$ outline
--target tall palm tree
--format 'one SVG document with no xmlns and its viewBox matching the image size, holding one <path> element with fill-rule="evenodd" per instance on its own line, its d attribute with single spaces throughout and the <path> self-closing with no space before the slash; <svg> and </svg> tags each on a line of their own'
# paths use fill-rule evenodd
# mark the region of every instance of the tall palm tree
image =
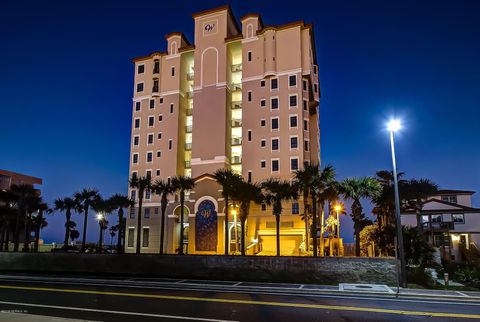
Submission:
<svg viewBox="0 0 480 322">
<path fill-rule="evenodd" d="M 174 193 L 176 189 L 172 184 L 170 179 L 166 181 L 162 180 L 157 180 L 152 188 L 155 193 L 161 196 L 161 214 L 160 237 L 160 249 L 159 253 L 162 254 L 164 253 L 164 242 L 165 236 L 164 238 L 166 227 L 165 228 L 166 215 L 166 210 L 168 203 L 168 196 Z"/>
<path fill-rule="evenodd" d="M 306 250 L 309 251 L 309 235 L 310 237 L 309 228 L 310 227 L 309 220 L 311 219 L 312 215 L 309 209 L 308 199 L 310 194 L 310 188 L 312 184 L 312 178 L 305 168 L 308 163 L 304 163 L 303 169 L 296 170 L 294 173 L 294 183 L 297 187 L 297 190 L 301 192 L 302 194 L 303 208 L 304 212 L 301 216 L 305 223 L 305 242 Z"/>
<path fill-rule="evenodd" d="M 107 216 L 116 208 L 113 204 L 109 202 L 109 200 L 100 199 L 92 207 L 97 214 L 97 217 L 99 225 L 100 233 L 99 232 L 98 252 L 101 253 L 103 252 L 103 238 L 104 232 L 108 227 L 108 223 Z"/>
<path fill-rule="evenodd" d="M 372 223 L 363 213 L 363 208 L 360 201 L 363 198 L 367 198 L 371 200 L 377 197 L 381 192 L 381 187 L 379 183 L 375 178 L 367 177 L 363 177 L 361 178 L 345 178 L 340 184 L 340 190 L 345 199 L 353 201 L 351 208 L 351 216 L 354 223 L 355 247 L 356 256 L 360 256 L 360 233 L 363 228 Z"/>
<path fill-rule="evenodd" d="M 141 235 L 142 229 L 141 225 L 142 219 L 142 212 L 143 200 L 145 192 L 152 189 L 151 177 L 147 176 L 140 176 L 132 175 L 129 181 L 130 187 L 138 190 L 138 200 L 139 200 L 138 204 L 137 225 L 136 248 L 136 254 L 140 254 L 141 248 Z"/>
<path fill-rule="evenodd" d="M 65 231 L 63 247 L 66 250 L 68 246 L 68 242 L 70 237 L 70 231 L 72 227 L 72 222 L 71 220 L 72 212 L 81 212 L 82 210 L 80 205 L 74 198 L 66 197 L 62 199 L 57 199 L 53 202 L 55 206 L 54 209 L 61 212 L 65 212 L 66 219 L 65 226 Z"/>
<path fill-rule="evenodd" d="M 245 245 L 245 227 L 246 221 L 249 215 L 251 201 L 261 205 L 263 200 L 263 196 L 261 192 L 261 188 L 259 184 L 246 182 L 243 179 L 235 184 L 233 188 L 231 197 L 235 201 L 239 203 L 240 207 L 239 217 L 241 224 L 241 255 L 244 256 L 246 248 Z"/>
<path fill-rule="evenodd" d="M 193 179 L 189 177 L 183 176 L 177 176 L 171 179 L 171 183 L 175 190 L 180 192 L 180 232 L 179 247 L 178 254 L 183 256 L 184 252 L 183 248 L 184 238 L 184 213 L 185 195 L 185 191 L 192 189 L 196 185 Z"/>
<path fill-rule="evenodd" d="M 229 221 L 228 215 L 229 209 L 229 198 L 231 195 L 235 185 L 242 180 L 241 176 L 230 169 L 223 168 L 225 169 L 219 169 L 214 172 L 214 176 L 217 181 L 222 187 L 222 196 L 225 201 L 225 224 L 224 228 L 225 250 L 224 248 L 225 255 L 228 255 L 229 247 L 229 229 L 228 225 Z"/>
<path fill-rule="evenodd" d="M 84 213 L 84 221 L 82 241 L 81 252 L 84 252 L 86 248 L 86 243 L 88 212 L 90 207 L 95 205 L 101 198 L 99 193 L 97 189 L 83 189 L 82 191 L 75 193 L 74 198 L 75 202 L 77 202 L 81 206 Z"/>
<path fill-rule="evenodd" d="M 276 256 L 280 256 L 280 217 L 283 211 L 282 202 L 287 200 L 296 199 L 298 196 L 297 190 L 296 190 L 294 185 L 287 181 L 275 178 L 269 178 L 261 183 L 261 187 L 265 190 L 264 196 L 264 200 L 267 205 L 272 206 L 272 213 L 275 217 L 276 223 Z"/>
<path fill-rule="evenodd" d="M 116 250 L 117 248 L 117 253 L 122 253 L 124 249 L 123 244 L 125 240 L 125 235 L 126 221 L 124 215 L 124 208 L 134 207 L 135 202 L 125 195 L 119 194 L 115 194 L 110 197 L 107 201 L 113 209 L 117 209 L 118 219 L 117 232 L 118 230 L 117 243 Z"/>
<path fill-rule="evenodd" d="M 31 227 L 29 218 L 35 206 L 34 205 L 38 204 L 39 196 L 38 190 L 36 190 L 32 185 L 24 184 L 19 185 L 13 185 L 10 187 L 10 191 L 15 197 L 15 202 L 14 206 L 17 210 L 17 216 L 15 225 L 14 238 L 14 251 L 17 252 L 19 248 L 20 233 L 23 226 L 25 234 L 27 240 L 30 234 L 29 230 Z M 24 244 L 24 251 L 28 251 L 28 242 Z"/>
<path fill-rule="evenodd" d="M 37 216 L 33 219 L 33 223 L 35 228 L 34 252 L 38 252 L 40 235 L 41 229 L 45 228 L 48 224 L 45 217 L 44 218 L 44 213 L 51 213 L 53 210 L 49 208 L 48 204 L 41 202 L 38 206 L 37 212 L 38 210 L 38 212 Z"/>
</svg>

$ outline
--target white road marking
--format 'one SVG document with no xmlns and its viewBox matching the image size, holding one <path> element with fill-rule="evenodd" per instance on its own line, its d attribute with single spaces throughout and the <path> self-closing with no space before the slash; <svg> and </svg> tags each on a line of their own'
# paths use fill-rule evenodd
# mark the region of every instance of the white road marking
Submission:
<svg viewBox="0 0 480 322">
<path fill-rule="evenodd" d="M 66 310 L 80 311 L 101 313 L 105 313 L 127 315 L 140 316 L 161 318 L 165 318 L 187 320 L 199 321 L 214 322 L 239 322 L 232 320 L 226 320 L 205 318 L 195 317 L 182 316 L 172 315 L 154 314 L 137 312 L 117 311 L 113 310 L 105 310 L 95 309 L 76 307 L 69 307 L 50 305 L 39 304 L 14 302 L 0 301 L 0 304 L 24 306 L 34 307 L 47 308 Z"/>
<path fill-rule="evenodd" d="M 455 292 L 465 297 L 470 297 L 468 295 L 462 292 L 458 291 Z"/>
</svg>

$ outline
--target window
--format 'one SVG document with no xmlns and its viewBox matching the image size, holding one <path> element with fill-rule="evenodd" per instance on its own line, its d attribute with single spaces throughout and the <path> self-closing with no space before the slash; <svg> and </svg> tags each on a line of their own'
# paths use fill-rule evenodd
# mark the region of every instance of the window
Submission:
<svg viewBox="0 0 480 322">
<path fill-rule="evenodd" d="M 172 140 L 170 139 L 168 143 L 169 149 L 170 151 L 172 148 Z"/>
<path fill-rule="evenodd" d="M 303 110 L 306 111 L 307 111 L 307 100 L 303 100 Z"/>
<path fill-rule="evenodd" d="M 133 154 L 132 158 L 132 162 L 133 164 L 137 164 L 138 162 L 138 153 L 134 153 L 136 154 Z"/>
<path fill-rule="evenodd" d="M 261 147 L 266 147 L 266 141 L 267 140 L 263 139 L 261 141 Z"/>
<path fill-rule="evenodd" d="M 148 219 L 149 217 L 150 219 L 150 208 L 144 208 L 144 218 Z"/>
<path fill-rule="evenodd" d="M 248 91 L 247 98 L 248 96 L 248 101 L 251 102 L 252 100 L 252 91 Z"/>
<path fill-rule="evenodd" d="M 278 79 L 274 78 L 275 79 L 271 79 L 271 90 L 278 89 Z"/>
<path fill-rule="evenodd" d="M 440 235 L 434 235 L 434 241 L 435 247 L 440 248 L 438 247 L 445 246 L 450 247 L 450 236 Z"/>
<path fill-rule="evenodd" d="M 147 170 L 146 173 L 146 177 L 151 179 L 152 176 L 151 171 L 152 170 Z"/>
<path fill-rule="evenodd" d="M 153 116 L 149 116 L 148 125 L 149 127 L 153 127 L 154 125 L 154 118 Z"/>
<path fill-rule="evenodd" d="M 154 78 L 156 79 L 153 79 L 153 83 L 152 92 L 158 93 L 159 91 L 159 82 L 158 78 Z"/>
<path fill-rule="evenodd" d="M 289 106 L 292 107 L 297 107 L 297 95 L 293 95 L 289 96 Z"/>
<path fill-rule="evenodd" d="M 149 247 L 149 228 L 143 228 L 143 234 L 142 243 L 142 247 Z"/>
<path fill-rule="evenodd" d="M 279 107 L 279 99 L 277 98 L 272 98 L 271 101 L 271 109 L 278 109 Z"/>
<path fill-rule="evenodd" d="M 272 167 L 272 172 L 278 172 L 279 170 L 279 160 L 273 160 L 271 161 Z"/>
<path fill-rule="evenodd" d="M 252 61 L 252 53 L 250 50 L 247 54 L 248 59 L 247 57 L 248 61 Z"/>
<path fill-rule="evenodd" d="M 299 203 L 297 202 L 293 202 L 292 205 L 292 214 L 299 214 Z"/>
<path fill-rule="evenodd" d="M 308 120 L 304 120 L 304 131 L 308 131 Z"/>
<path fill-rule="evenodd" d="M 134 120 L 134 128 L 140 128 L 140 119 L 138 118 Z"/>
<path fill-rule="evenodd" d="M 307 91 L 307 80 L 303 80 L 303 91 Z"/>
<path fill-rule="evenodd" d="M 293 158 L 291 159 L 290 160 L 290 170 L 293 171 L 299 170 L 298 169 L 298 158 Z"/>
<path fill-rule="evenodd" d="M 139 144 L 139 136 L 134 136 L 133 144 L 134 146 L 138 146 Z"/>
<path fill-rule="evenodd" d="M 137 172 L 135 171 L 132 172 L 132 177 L 137 178 Z"/>
<path fill-rule="evenodd" d="M 171 70 L 171 76 L 175 76 L 175 67 L 172 67 Z"/>
<path fill-rule="evenodd" d="M 290 148 L 293 149 L 297 149 L 298 147 L 298 137 L 291 137 L 290 140 Z"/>
<path fill-rule="evenodd" d="M 172 102 L 170 105 L 170 113 L 173 113 L 174 108 L 174 104 Z"/>
<path fill-rule="evenodd" d="M 136 200 L 136 190 L 131 190 L 130 199 L 134 201 Z M 134 213 L 134 209 L 132 206 L 131 211 L 131 213 L 133 209 L 133 216 L 135 212 Z"/>
<path fill-rule="evenodd" d="M 265 99 L 261 99 L 260 104 L 261 107 L 265 107 L 266 105 L 266 100 Z"/>
<path fill-rule="evenodd" d="M 148 134 L 147 143 L 148 144 L 150 145 L 153 144 L 154 136 L 153 134 Z"/>
<path fill-rule="evenodd" d="M 147 152 L 146 161 L 147 162 L 152 162 L 153 160 L 153 153 L 151 152 Z"/>
<path fill-rule="evenodd" d="M 137 86 L 136 91 L 139 92 L 143 92 L 144 88 L 144 84 L 142 83 L 138 83 Z"/>
<path fill-rule="evenodd" d="M 439 223 L 443 221 L 442 219 L 442 215 L 440 214 L 434 214 L 436 215 L 431 215 L 431 222 L 435 223 Z"/>
<path fill-rule="evenodd" d="M 160 176 L 160 171 L 158 168 L 156 171 L 156 176 Z"/>
<path fill-rule="evenodd" d="M 265 80 L 261 80 L 260 85 L 261 87 L 265 87 Z"/>
<path fill-rule="evenodd" d="M 161 151 L 157 151 L 157 156 L 158 158 L 161 157 Z"/>
<path fill-rule="evenodd" d="M 272 139 L 271 142 L 271 149 L 274 150 L 278 150 L 279 148 L 279 139 L 275 138 L 277 139 Z"/>
<path fill-rule="evenodd" d="M 317 67 L 318 66 L 314 65 L 314 73 L 317 74 Z"/>
<path fill-rule="evenodd" d="M 316 84 L 314 84 L 314 91 L 315 93 L 318 92 L 318 85 Z"/>
<path fill-rule="evenodd" d="M 290 75 L 289 78 L 289 86 L 292 87 L 296 87 L 296 82 L 297 78 L 296 75 Z"/>
<path fill-rule="evenodd" d="M 137 74 L 141 74 L 144 73 L 145 67 L 143 64 L 142 65 L 138 65 L 137 68 Z"/>
<path fill-rule="evenodd" d="M 247 134 L 249 143 L 251 140 L 252 142 L 252 131 L 250 130 L 248 130 Z"/>
<path fill-rule="evenodd" d="M 248 171 L 248 183 L 251 183 L 252 181 L 252 171 Z"/>
<path fill-rule="evenodd" d="M 272 118 L 271 121 L 271 127 L 272 131 L 274 129 L 279 129 L 279 119 L 277 118 Z"/>
<path fill-rule="evenodd" d="M 266 120 L 265 119 L 261 119 L 260 124 L 262 127 L 266 126 Z"/>
<path fill-rule="evenodd" d="M 263 202 L 261 205 L 261 209 L 262 211 L 266 211 L 266 204 Z"/>
<path fill-rule="evenodd" d="M 146 191 L 145 189 L 145 199 L 149 199 L 147 200 L 151 199 L 151 192 L 148 188 Z"/>
<path fill-rule="evenodd" d="M 163 119 L 163 115 L 159 115 L 159 121 L 162 121 Z"/>
<path fill-rule="evenodd" d="M 308 152 L 309 150 L 309 142 L 308 140 L 304 140 L 304 151 Z"/>
<path fill-rule="evenodd" d="M 150 109 L 156 108 L 155 107 L 155 100 L 151 99 L 149 103 L 151 103 L 149 105 Z"/>
<path fill-rule="evenodd" d="M 452 221 L 455 223 L 462 224 L 466 223 L 465 222 L 464 214 L 452 214 Z"/>
<path fill-rule="evenodd" d="M 161 97 L 160 100 L 160 104 L 163 104 L 163 97 Z"/>
<path fill-rule="evenodd" d="M 260 165 L 261 168 L 265 168 L 266 166 L 266 161 L 265 160 L 261 160 Z"/>
<path fill-rule="evenodd" d="M 141 102 L 135 102 L 135 111 L 140 111 L 141 107 Z"/>
<path fill-rule="evenodd" d="M 128 236 L 127 247 L 134 247 L 134 238 L 135 228 L 128 228 Z M 133 207 L 132 209 L 134 210 Z"/>
<path fill-rule="evenodd" d="M 446 202 L 455 203 L 455 205 L 458 201 L 457 200 L 457 196 L 455 195 L 445 195 L 441 197 L 441 200 Z"/>
<path fill-rule="evenodd" d="M 297 117 L 298 116 L 293 115 L 295 116 L 290 116 L 290 127 L 292 128 L 296 128 L 298 126 Z"/>
<path fill-rule="evenodd" d="M 157 135 L 157 139 L 161 139 L 162 138 L 162 134 L 160 131 Z"/>
<path fill-rule="evenodd" d="M 159 60 L 154 60 L 154 66 L 153 73 L 159 73 L 160 64 Z"/>
</svg>

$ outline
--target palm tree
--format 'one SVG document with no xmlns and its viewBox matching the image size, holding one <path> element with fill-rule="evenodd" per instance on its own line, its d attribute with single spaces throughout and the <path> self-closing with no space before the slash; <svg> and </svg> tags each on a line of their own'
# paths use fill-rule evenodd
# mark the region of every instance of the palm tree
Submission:
<svg viewBox="0 0 480 322">
<path fill-rule="evenodd" d="M 258 204 L 262 204 L 263 198 L 261 191 L 260 184 L 245 182 L 242 177 L 242 180 L 236 183 L 231 192 L 232 194 L 231 196 L 234 201 L 238 202 L 240 206 L 240 210 L 239 217 L 241 224 L 241 255 L 244 256 L 246 248 L 245 247 L 245 224 L 247 219 L 249 215 L 250 205 L 252 201 Z"/>
<path fill-rule="evenodd" d="M 310 194 L 310 188 L 312 184 L 312 178 L 307 171 L 305 167 L 309 163 L 304 163 L 304 168 L 294 171 L 294 183 L 297 187 L 298 191 L 302 192 L 303 208 L 304 212 L 301 216 L 305 223 L 305 242 L 306 250 L 309 251 L 309 221 L 312 216 L 311 212 L 309 212 L 308 198 Z"/>
<path fill-rule="evenodd" d="M 24 246 L 23 251 L 28 251 L 28 241 L 30 234 L 29 230 L 31 227 L 29 218 L 32 211 L 36 204 L 38 204 L 39 196 L 38 190 L 36 190 L 32 185 L 24 184 L 19 185 L 13 185 L 10 187 L 10 191 L 14 196 L 15 201 L 14 206 L 17 210 L 17 216 L 15 225 L 14 238 L 14 251 L 17 252 L 19 248 L 19 244 L 20 232 L 23 225 L 26 238 Z"/>
<path fill-rule="evenodd" d="M 39 245 L 40 233 L 41 229 L 45 228 L 48 224 L 44 216 L 44 213 L 52 213 L 50 212 L 54 211 L 47 206 L 49 205 L 43 202 L 38 205 L 38 212 L 37 216 L 33 219 L 33 223 L 35 228 L 35 237 L 34 248 L 34 252 L 38 252 Z"/>
<path fill-rule="evenodd" d="M 176 189 L 172 184 L 170 180 L 165 181 L 161 180 L 157 180 L 152 188 L 156 194 L 161 195 L 161 209 L 160 242 L 160 254 L 163 254 L 164 250 L 165 228 L 166 230 L 165 224 L 166 210 L 168 203 L 168 196 L 174 193 Z"/>
<path fill-rule="evenodd" d="M 136 254 L 140 254 L 141 246 L 141 233 L 142 229 L 141 225 L 142 219 L 142 208 L 145 191 L 151 190 L 152 186 L 151 177 L 147 176 L 140 176 L 132 175 L 129 183 L 130 187 L 138 190 L 138 201 L 139 199 L 138 206 L 137 225 L 136 248 Z"/>
<path fill-rule="evenodd" d="M 134 207 L 135 202 L 125 195 L 119 194 L 115 194 L 106 201 L 111 205 L 112 209 L 117 209 L 118 219 L 118 224 L 117 231 L 118 229 L 117 246 L 117 253 L 122 253 L 124 248 L 123 247 L 123 243 L 125 239 L 125 230 L 126 224 L 124 216 L 124 208 Z"/>
<path fill-rule="evenodd" d="M 0 251 L 8 251 L 9 237 L 11 231 L 15 231 L 11 224 L 15 224 L 18 213 L 14 206 L 16 203 L 17 197 L 10 191 L 5 190 L 0 190 L 0 246 Z"/>
<path fill-rule="evenodd" d="M 113 205 L 107 200 L 99 199 L 92 208 L 94 209 L 97 214 L 97 218 L 99 223 L 99 230 L 100 228 L 98 247 L 98 252 L 101 253 L 103 252 L 103 237 L 104 229 L 105 231 L 108 227 L 108 223 L 107 216 L 109 214 L 115 209 Z"/>
<path fill-rule="evenodd" d="M 80 205 L 73 199 L 69 197 L 66 197 L 62 199 L 57 199 L 54 201 L 55 207 L 54 209 L 61 212 L 65 212 L 66 219 L 65 226 L 65 231 L 63 247 L 66 250 L 68 246 L 68 243 L 72 226 L 71 216 L 73 211 L 81 212 L 82 210 Z"/>
<path fill-rule="evenodd" d="M 367 177 L 361 178 L 348 178 L 343 180 L 340 184 L 340 190 L 345 199 L 353 201 L 351 208 L 351 216 L 354 223 L 355 247 L 356 256 L 360 256 L 360 233 L 363 228 L 371 224 L 371 221 L 363 215 L 363 210 L 360 199 L 364 198 L 373 199 L 377 197 L 381 192 L 381 187 L 379 183 L 375 178 Z"/>
<path fill-rule="evenodd" d="M 271 178 L 261 183 L 261 187 L 265 190 L 264 200 L 267 205 L 272 206 L 272 213 L 275 217 L 276 221 L 276 256 L 280 256 L 280 217 L 283 210 L 282 205 L 282 201 L 288 201 L 286 200 L 296 199 L 298 196 L 297 192 L 294 186 L 288 181 L 283 180 L 275 178 Z"/>
<path fill-rule="evenodd" d="M 82 191 L 78 192 L 74 196 L 74 200 L 81 206 L 84 213 L 84 221 L 82 241 L 81 252 L 84 252 L 86 244 L 87 226 L 88 212 L 90 207 L 95 205 L 101 198 L 97 189 L 83 189 Z"/>
<path fill-rule="evenodd" d="M 110 245 L 113 246 L 113 239 L 118 231 L 119 231 L 119 225 L 114 225 L 109 228 L 109 232 L 111 237 L 111 241 Z"/>
<path fill-rule="evenodd" d="M 178 254 L 183 256 L 184 252 L 183 248 L 184 236 L 184 229 L 183 225 L 184 221 L 184 213 L 185 195 L 185 191 L 192 189 L 196 185 L 193 179 L 189 177 L 183 176 L 177 176 L 171 179 L 171 183 L 175 190 L 180 192 L 180 232 L 179 247 Z"/>
<path fill-rule="evenodd" d="M 224 229 L 225 229 L 224 233 L 225 243 L 225 255 L 228 255 L 229 247 L 229 229 L 228 225 L 229 219 L 228 220 L 229 204 L 229 198 L 233 190 L 235 185 L 242 180 L 241 176 L 229 169 L 223 168 L 225 169 L 219 169 L 214 172 L 214 176 L 217 181 L 222 187 L 222 196 L 225 201 L 225 224 Z"/>
</svg>

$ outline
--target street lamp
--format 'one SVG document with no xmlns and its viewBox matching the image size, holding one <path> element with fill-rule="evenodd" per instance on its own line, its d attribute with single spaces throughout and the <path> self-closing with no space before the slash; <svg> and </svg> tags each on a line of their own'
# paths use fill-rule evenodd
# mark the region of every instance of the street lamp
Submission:
<svg viewBox="0 0 480 322">
<path fill-rule="evenodd" d="M 233 209 L 232 212 L 231 212 L 234 218 L 234 222 L 235 238 L 235 253 L 239 252 L 238 251 L 238 232 L 237 217 L 237 213 L 236 209 Z"/>
<path fill-rule="evenodd" d="M 100 213 L 97 213 L 97 219 L 99 222 L 100 231 L 98 247 L 99 248 L 98 252 L 101 253 L 102 253 L 103 235 L 103 227 L 104 215 L 102 212 L 98 212 Z"/>
<path fill-rule="evenodd" d="M 398 185 L 397 171 L 396 166 L 395 148 L 394 141 L 394 132 L 395 132 L 401 129 L 401 121 L 393 119 L 388 122 L 387 127 L 390 133 L 391 153 L 392 157 L 393 175 L 394 182 L 395 204 L 397 234 L 398 256 L 400 260 L 400 274 L 399 283 L 402 287 L 406 287 L 406 271 L 404 249 L 402 229 L 401 223 L 400 204 Z"/>
<path fill-rule="evenodd" d="M 340 223 L 339 212 L 343 210 L 342 205 L 337 203 L 337 204 L 334 205 L 334 209 L 336 213 L 336 218 L 338 222 L 337 225 L 337 234 L 339 239 L 340 237 Z"/>
</svg>

